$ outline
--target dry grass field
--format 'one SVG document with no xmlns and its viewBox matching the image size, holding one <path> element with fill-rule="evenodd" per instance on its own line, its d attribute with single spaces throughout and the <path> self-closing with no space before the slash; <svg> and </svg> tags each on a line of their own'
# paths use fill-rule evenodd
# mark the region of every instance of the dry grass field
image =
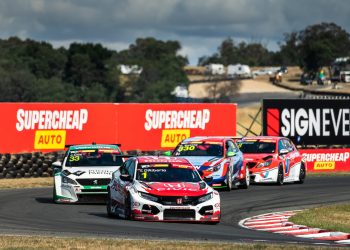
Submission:
<svg viewBox="0 0 350 250">
<path fill-rule="evenodd" d="M 15 189 L 26 188 L 45 187 L 49 187 L 53 186 L 53 177 L 42 177 L 38 178 L 27 178 L 7 179 L 1 179 L 0 182 L 0 189 Z"/>
</svg>

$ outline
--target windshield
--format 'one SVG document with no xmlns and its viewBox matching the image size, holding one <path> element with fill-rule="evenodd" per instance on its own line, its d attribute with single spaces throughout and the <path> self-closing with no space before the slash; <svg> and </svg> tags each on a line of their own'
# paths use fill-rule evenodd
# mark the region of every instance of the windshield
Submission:
<svg viewBox="0 0 350 250">
<path fill-rule="evenodd" d="M 200 182 L 201 180 L 200 176 L 195 170 L 188 166 L 180 167 L 173 167 L 168 164 L 142 164 L 137 167 L 136 179 L 141 181 L 148 182 Z"/>
<path fill-rule="evenodd" d="M 175 157 L 176 156 L 223 156 L 223 147 L 221 143 L 213 144 L 206 143 L 196 144 L 190 143 L 192 144 L 182 144 L 177 147 L 174 152 Z"/>
<path fill-rule="evenodd" d="M 250 153 L 254 154 L 265 153 L 275 153 L 276 149 L 276 143 L 274 142 L 254 141 L 239 141 L 237 143 L 240 149 L 243 153 Z"/>
<path fill-rule="evenodd" d="M 95 166 L 118 166 L 122 165 L 123 161 L 123 159 L 120 155 L 120 151 L 116 150 L 108 149 L 109 150 L 97 149 L 90 149 L 88 150 L 87 150 L 70 151 L 67 157 L 66 164 L 66 166 L 71 167 Z"/>
</svg>

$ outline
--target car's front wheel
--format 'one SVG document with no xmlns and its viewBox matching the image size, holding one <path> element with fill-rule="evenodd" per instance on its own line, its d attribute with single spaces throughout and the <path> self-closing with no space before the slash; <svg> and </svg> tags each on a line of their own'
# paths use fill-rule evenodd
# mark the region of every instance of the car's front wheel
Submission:
<svg viewBox="0 0 350 250">
<path fill-rule="evenodd" d="M 281 165 L 278 170 L 277 181 L 277 185 L 283 185 L 284 181 L 284 173 L 283 168 Z"/>
</svg>

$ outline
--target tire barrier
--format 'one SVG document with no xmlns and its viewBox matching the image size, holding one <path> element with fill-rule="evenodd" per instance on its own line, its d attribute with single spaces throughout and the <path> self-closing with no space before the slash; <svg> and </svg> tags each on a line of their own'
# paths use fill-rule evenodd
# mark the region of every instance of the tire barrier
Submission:
<svg viewBox="0 0 350 250">
<path fill-rule="evenodd" d="M 53 170 L 52 163 L 58 160 L 62 161 L 64 156 L 64 152 L 54 152 L 43 154 L 45 153 L 34 152 L 36 153 L 11 154 L 0 154 L 0 179 L 20 178 L 41 177 L 49 177 L 53 175 Z"/>
</svg>

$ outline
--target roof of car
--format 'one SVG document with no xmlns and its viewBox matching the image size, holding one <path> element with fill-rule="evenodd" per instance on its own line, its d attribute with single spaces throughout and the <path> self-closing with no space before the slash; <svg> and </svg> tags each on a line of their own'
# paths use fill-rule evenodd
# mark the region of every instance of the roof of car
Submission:
<svg viewBox="0 0 350 250">
<path fill-rule="evenodd" d="M 139 163 L 171 163 L 186 164 L 191 165 L 189 161 L 183 158 L 178 157 L 160 156 L 138 156 L 136 157 Z"/>
<path fill-rule="evenodd" d="M 277 141 L 283 138 L 284 138 L 286 137 L 272 136 L 251 136 L 247 137 L 243 137 L 242 140 L 247 140 L 245 139 L 252 140 L 270 140 Z"/>
<path fill-rule="evenodd" d="M 242 137 L 230 136 L 198 136 L 196 137 L 191 137 L 183 140 L 181 143 L 188 143 L 201 142 L 199 143 L 208 142 L 223 142 L 228 139 L 237 139 Z"/>
<path fill-rule="evenodd" d="M 120 150 L 118 145 L 116 144 L 84 144 L 80 145 L 71 145 L 69 146 L 69 150 L 79 150 L 96 149 L 107 149 Z"/>
</svg>

